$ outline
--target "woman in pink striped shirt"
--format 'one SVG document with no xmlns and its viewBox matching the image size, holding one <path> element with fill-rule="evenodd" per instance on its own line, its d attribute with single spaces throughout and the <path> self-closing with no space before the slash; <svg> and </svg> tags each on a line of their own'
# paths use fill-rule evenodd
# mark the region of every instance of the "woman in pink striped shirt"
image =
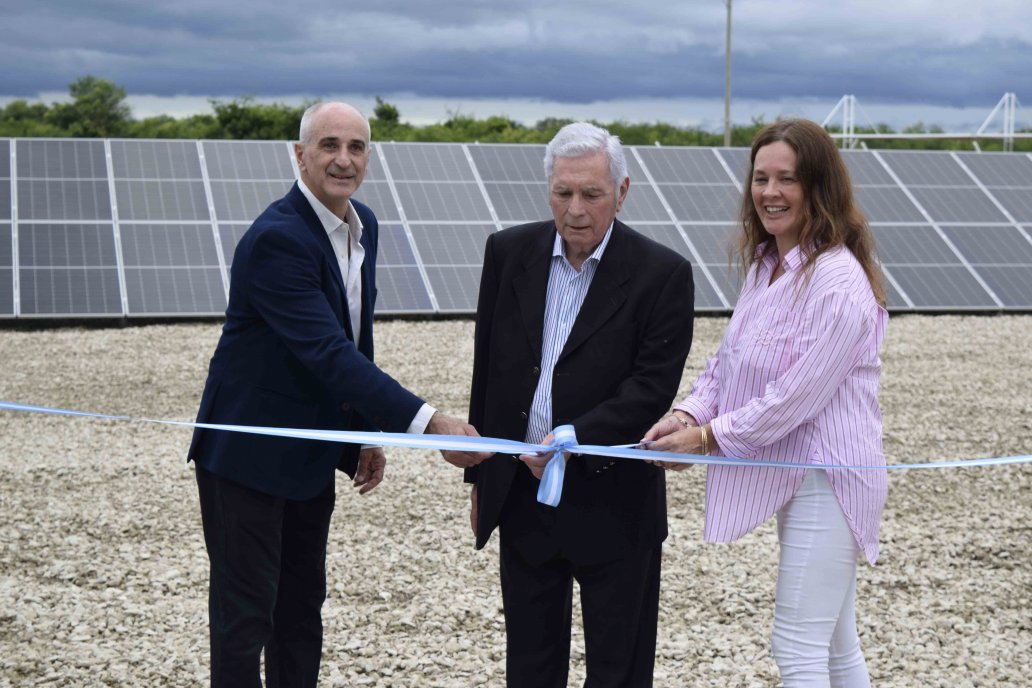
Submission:
<svg viewBox="0 0 1032 688">
<path fill-rule="evenodd" d="M 772 648 L 785 686 L 867 687 L 870 683 L 855 624 L 856 562 L 860 551 L 872 565 L 878 554 L 878 528 L 887 490 L 886 470 L 857 468 L 884 464 L 881 417 L 878 402 L 881 369 L 879 353 L 887 321 L 884 291 L 871 232 L 854 199 L 848 172 L 831 138 L 820 126 L 805 120 L 784 120 L 765 128 L 751 147 L 750 189 L 742 200 L 741 260 L 746 273 L 741 295 L 719 349 L 694 384 L 691 394 L 645 435 L 652 449 L 799 463 L 800 469 L 709 466 L 706 487 L 705 539 L 720 542 L 734 541 L 776 514 L 780 549 Z"/>
</svg>

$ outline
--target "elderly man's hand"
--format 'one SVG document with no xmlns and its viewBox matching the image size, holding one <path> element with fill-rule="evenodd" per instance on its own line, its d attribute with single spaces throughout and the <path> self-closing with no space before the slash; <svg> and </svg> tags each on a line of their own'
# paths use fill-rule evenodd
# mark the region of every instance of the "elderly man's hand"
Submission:
<svg viewBox="0 0 1032 688">
<path fill-rule="evenodd" d="M 523 454 L 518 457 L 526 464 L 534 476 L 539 480 L 542 478 L 545 467 L 554 454 L 554 452 L 549 452 L 542 454 Z M 539 443 L 545 445 L 551 444 L 554 438 L 553 433 L 550 433 Z"/>
</svg>

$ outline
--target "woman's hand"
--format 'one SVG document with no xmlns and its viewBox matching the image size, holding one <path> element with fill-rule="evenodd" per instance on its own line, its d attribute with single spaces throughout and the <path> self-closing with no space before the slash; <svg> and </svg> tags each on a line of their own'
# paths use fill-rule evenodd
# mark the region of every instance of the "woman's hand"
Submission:
<svg viewBox="0 0 1032 688">
<path fill-rule="evenodd" d="M 644 445 L 658 439 L 686 428 L 685 423 L 689 426 L 697 426 L 697 423 L 693 417 L 681 411 L 675 411 L 673 414 L 662 419 L 652 426 L 642 439 L 642 444 Z"/>
<path fill-rule="evenodd" d="M 698 454 L 701 449 L 701 431 L 698 427 L 695 419 L 691 416 L 682 412 L 677 412 L 658 422 L 648 431 L 642 441 L 642 446 L 650 450 L 683 453 Z M 665 469 L 680 471 L 689 468 L 695 464 L 670 462 L 657 460 L 648 462 Z"/>
</svg>

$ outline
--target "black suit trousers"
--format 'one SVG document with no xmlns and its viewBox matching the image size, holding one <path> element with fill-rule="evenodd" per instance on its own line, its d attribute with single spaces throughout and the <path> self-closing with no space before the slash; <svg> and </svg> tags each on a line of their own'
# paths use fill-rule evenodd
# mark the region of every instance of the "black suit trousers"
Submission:
<svg viewBox="0 0 1032 688">
<path fill-rule="evenodd" d="M 197 466 L 196 471 L 205 541 L 210 563 L 209 604 L 212 688 L 261 688 L 260 659 L 264 648 L 267 688 L 316 687 L 322 648 L 321 608 L 326 596 L 326 552 L 328 532 L 335 499 L 334 481 L 313 499 L 296 501 L 249 489 Z"/>
<path fill-rule="evenodd" d="M 559 555 L 543 563 L 529 562 L 506 538 L 503 526 L 500 544 L 500 569 L 507 638 L 506 671 L 508 688 L 567 688 L 570 650 L 573 580 L 577 581 L 581 594 L 587 676 L 583 688 L 650 688 L 653 684 L 658 615 L 662 546 L 625 552 L 620 558 L 600 563 L 578 564 Z"/>
</svg>

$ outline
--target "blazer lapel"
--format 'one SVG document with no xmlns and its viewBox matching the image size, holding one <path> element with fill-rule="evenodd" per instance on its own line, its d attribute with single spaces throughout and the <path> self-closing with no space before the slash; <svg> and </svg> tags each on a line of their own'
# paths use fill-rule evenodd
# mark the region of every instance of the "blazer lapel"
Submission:
<svg viewBox="0 0 1032 688">
<path fill-rule="evenodd" d="M 562 360 L 584 342 L 610 319 L 626 300 L 627 296 L 623 286 L 631 277 L 631 268 L 624 258 L 623 246 L 626 228 L 621 222 L 615 220 L 611 237 L 591 283 L 590 287 L 558 360 Z"/>
<path fill-rule="evenodd" d="M 300 216 L 304 219 L 307 226 L 323 253 L 339 288 L 343 300 L 340 306 L 342 312 L 344 329 L 350 339 L 354 340 L 347 300 L 347 292 L 335 251 L 326 231 L 308 200 L 300 190 L 295 181 L 289 195 L 291 203 Z"/>
<path fill-rule="evenodd" d="M 542 353 L 543 326 L 546 297 L 551 261 L 551 255 L 555 234 L 554 222 L 545 224 L 534 243 L 528 248 L 523 257 L 523 272 L 513 278 L 513 285 L 518 303 L 524 330 L 536 359 L 540 360 Z"/>
</svg>

